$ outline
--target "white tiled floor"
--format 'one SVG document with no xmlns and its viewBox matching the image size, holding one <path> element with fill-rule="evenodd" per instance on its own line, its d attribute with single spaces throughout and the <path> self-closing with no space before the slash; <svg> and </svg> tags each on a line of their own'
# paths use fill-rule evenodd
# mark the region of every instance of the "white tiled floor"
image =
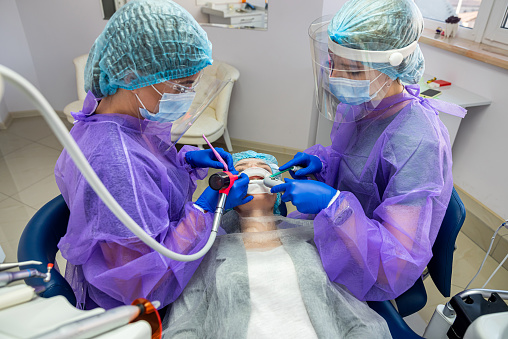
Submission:
<svg viewBox="0 0 508 339">
<path fill-rule="evenodd" d="M 0 245 L 6 254 L 6 261 L 16 261 L 17 243 L 24 227 L 29 220 L 41 206 L 59 194 L 53 175 L 54 166 L 62 148 L 52 133 L 42 117 L 15 119 L 7 130 L 0 130 Z M 461 232 L 457 240 L 457 250 L 454 256 L 454 265 L 452 281 L 452 295 L 463 290 L 480 265 L 486 253 Z M 428 302 L 426 307 L 418 313 L 425 322 L 429 321 L 433 311 L 437 304 L 447 302 L 447 298 L 442 297 L 429 278 L 425 282 L 428 293 Z M 499 264 L 489 256 L 483 270 L 476 280 L 472 287 L 480 287 Z M 495 289 L 508 289 L 508 271 L 501 268 L 495 277 L 487 287 Z M 274 154 L 282 165 L 292 157 L 281 154 Z M 197 198 L 207 184 L 207 180 L 200 183 L 194 196 Z M 235 152 L 244 150 L 236 146 Z M 294 210 L 294 206 L 287 206 L 290 211 Z"/>
<path fill-rule="evenodd" d="M 62 149 L 49 127 L 42 117 L 14 119 L 8 130 L 0 130 L 0 243 L 6 255 L 6 261 L 16 261 L 17 255 L 17 244 L 24 227 L 37 210 L 48 201 L 59 194 L 53 174 L 55 163 Z"/>
</svg>

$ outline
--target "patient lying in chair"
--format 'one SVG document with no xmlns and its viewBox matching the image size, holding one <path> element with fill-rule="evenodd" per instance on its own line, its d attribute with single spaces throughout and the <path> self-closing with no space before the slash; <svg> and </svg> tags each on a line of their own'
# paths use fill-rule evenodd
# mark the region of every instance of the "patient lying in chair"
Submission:
<svg viewBox="0 0 508 339">
<path fill-rule="evenodd" d="M 258 181 L 271 174 L 277 169 L 276 159 L 270 155 L 248 151 L 233 155 L 236 170 L 247 174 L 250 178 L 249 193 L 255 196 L 253 200 L 225 214 L 222 225 L 228 234 L 218 237 L 214 245 L 202 262 L 182 294 L 175 302 L 163 322 L 164 338 L 292 338 L 391 338 L 386 322 L 365 303 L 358 300 L 343 287 L 329 281 L 313 241 L 313 221 L 309 220 L 285 218 L 279 212 L 280 196 L 273 194 Z"/>
</svg>

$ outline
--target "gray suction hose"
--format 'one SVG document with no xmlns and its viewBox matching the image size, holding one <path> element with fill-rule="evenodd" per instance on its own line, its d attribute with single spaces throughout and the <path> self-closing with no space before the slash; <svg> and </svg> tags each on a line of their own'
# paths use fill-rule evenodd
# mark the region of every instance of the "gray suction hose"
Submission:
<svg viewBox="0 0 508 339">
<path fill-rule="evenodd" d="M 187 262 L 197 260 L 206 254 L 213 244 L 217 235 L 216 231 L 212 231 L 208 240 L 204 247 L 196 253 L 191 255 L 185 255 L 174 252 L 166 248 L 150 236 L 127 214 L 110 193 L 98 177 L 84 156 L 80 149 L 55 111 L 41 93 L 28 81 L 17 73 L 0 64 L 0 82 L 4 79 L 26 95 L 31 102 L 40 112 L 59 141 L 65 148 L 80 171 L 93 189 L 101 199 L 121 222 L 142 241 L 148 246 L 166 257 L 179 261 Z M 2 83 L 0 89 L 4 88 Z"/>
</svg>

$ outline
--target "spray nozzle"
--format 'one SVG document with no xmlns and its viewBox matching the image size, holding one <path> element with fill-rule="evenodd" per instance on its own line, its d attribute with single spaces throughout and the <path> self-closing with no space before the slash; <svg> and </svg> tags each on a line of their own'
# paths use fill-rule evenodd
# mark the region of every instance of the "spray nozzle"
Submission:
<svg viewBox="0 0 508 339">
<path fill-rule="evenodd" d="M 54 265 L 53 263 L 48 263 L 47 268 L 47 272 L 45 278 L 42 280 L 45 282 L 49 282 L 51 278 L 51 274 L 50 272 Z"/>
</svg>

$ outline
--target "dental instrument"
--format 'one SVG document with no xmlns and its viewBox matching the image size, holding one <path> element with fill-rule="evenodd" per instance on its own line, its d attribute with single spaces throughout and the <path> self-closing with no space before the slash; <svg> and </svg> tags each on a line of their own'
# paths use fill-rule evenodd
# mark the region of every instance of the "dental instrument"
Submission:
<svg viewBox="0 0 508 339">
<path fill-rule="evenodd" d="M 279 175 L 291 170 L 291 171 L 295 172 L 301 169 L 303 169 L 303 167 L 299 166 L 293 166 L 285 170 L 281 171 L 278 172 L 271 175 L 270 177 L 272 177 L 272 178 Z"/>
<path fill-rule="evenodd" d="M 59 141 L 67 151 L 84 177 L 92 188 L 111 211 L 125 226 L 145 244 L 154 250 L 163 255 L 174 260 L 187 262 L 196 260 L 204 256 L 212 246 L 216 237 L 216 232 L 211 232 L 209 239 L 202 249 L 195 253 L 190 255 L 185 255 L 173 252 L 165 247 L 145 232 L 128 214 L 120 205 L 107 189 L 97 175 L 70 134 L 58 115 L 37 88 L 19 74 L 0 64 L 0 88 L 3 88 L 3 79 L 4 79 L 27 96 L 29 100 L 40 112 Z M 225 85 L 211 97 L 210 101 L 216 97 Z"/>
<path fill-rule="evenodd" d="M 36 338 L 41 339 L 61 339 L 74 337 L 85 338 L 91 338 L 136 321 L 138 317 L 155 312 L 158 318 L 159 326 L 156 330 L 152 332 L 152 338 L 160 338 L 162 329 L 160 325 L 160 318 L 156 310 L 156 306 L 158 302 L 151 303 L 144 299 L 137 299 L 130 305 L 120 306 L 99 314 L 77 321 L 63 325 L 42 335 L 37 335 Z"/>
<path fill-rule="evenodd" d="M 43 263 L 39 261 L 29 260 L 31 261 L 27 261 L 15 263 L 4 263 L 0 264 L 0 271 L 2 271 L 17 267 L 25 266 L 30 265 L 40 265 Z"/>
<path fill-rule="evenodd" d="M 266 186 L 270 188 L 271 188 L 277 185 L 285 183 L 280 179 L 276 178 L 272 178 L 271 176 L 268 176 L 264 178 L 263 183 Z"/>
<path fill-rule="evenodd" d="M 12 282 L 33 277 L 40 278 L 44 278 L 44 281 L 47 282 L 51 279 L 51 274 L 50 272 L 54 264 L 50 263 L 47 266 L 47 273 L 42 273 L 35 269 L 28 269 L 17 272 L 6 272 L 0 273 L 0 288 Z"/>
<path fill-rule="evenodd" d="M 202 136 L 209 146 L 215 155 L 218 160 L 223 164 L 225 172 L 229 170 L 227 165 L 225 161 L 223 159 L 211 144 L 204 134 L 202 134 Z"/>
</svg>

